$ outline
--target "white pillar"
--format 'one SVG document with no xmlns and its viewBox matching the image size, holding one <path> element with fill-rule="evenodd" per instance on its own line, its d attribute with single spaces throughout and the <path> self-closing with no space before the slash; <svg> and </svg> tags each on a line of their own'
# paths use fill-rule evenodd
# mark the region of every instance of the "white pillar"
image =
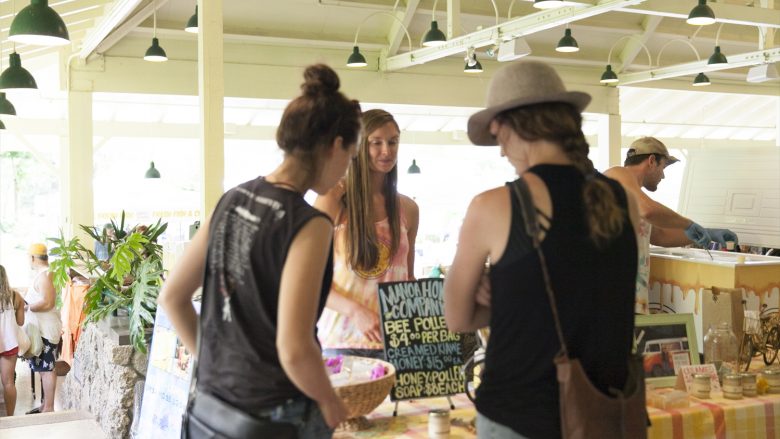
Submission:
<svg viewBox="0 0 780 439">
<path fill-rule="evenodd" d="M 598 148 L 598 154 L 596 167 L 600 169 L 605 170 L 610 167 L 622 164 L 621 151 L 621 118 L 620 114 L 599 114 Z"/>
<path fill-rule="evenodd" d="M 447 39 L 451 39 L 461 35 L 461 23 L 460 19 L 461 11 L 461 0 L 447 0 Z"/>
<path fill-rule="evenodd" d="M 79 225 L 94 225 L 93 174 L 93 130 L 92 91 L 69 91 L 68 96 L 68 140 L 62 142 L 61 155 L 61 172 L 60 177 L 62 204 L 62 208 L 64 215 L 64 232 L 67 237 L 79 237 L 84 245 L 89 247 L 90 239 L 87 234 L 80 230 Z"/>
<path fill-rule="evenodd" d="M 201 198 L 201 218 L 205 219 L 210 215 L 223 192 L 224 176 L 224 79 L 223 56 L 223 0 L 198 0 L 199 16 L 198 51 L 198 63 L 201 140 L 201 167 L 202 175 Z"/>
</svg>

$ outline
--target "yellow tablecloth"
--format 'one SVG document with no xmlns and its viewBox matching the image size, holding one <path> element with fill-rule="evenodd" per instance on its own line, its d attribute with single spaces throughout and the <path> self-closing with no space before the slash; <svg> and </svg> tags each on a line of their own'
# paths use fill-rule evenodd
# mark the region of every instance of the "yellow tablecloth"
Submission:
<svg viewBox="0 0 780 439">
<path fill-rule="evenodd" d="M 715 398 L 704 401 L 690 396 L 690 407 L 674 410 L 662 410 L 654 408 L 648 408 L 652 424 L 647 437 L 651 439 L 780 439 L 780 395 L 775 394 L 734 400 Z"/>
<path fill-rule="evenodd" d="M 687 408 L 675 410 L 662 410 L 650 407 L 648 409 L 652 425 L 648 431 L 648 439 L 780 439 L 780 395 L 764 395 L 759 397 L 731 400 L 720 398 L 705 400 L 690 397 L 691 405 Z M 395 405 L 387 399 L 372 413 L 368 416 L 371 426 L 368 430 L 356 432 L 338 432 L 333 436 L 337 439 L 380 438 L 422 439 L 427 437 L 428 410 L 449 408 L 449 404 L 445 397 L 412 401 L 401 401 L 398 407 L 398 416 L 392 416 Z M 463 394 L 452 397 L 456 409 L 451 411 L 450 418 L 453 422 L 450 438 L 476 438 L 476 433 L 469 425 L 476 416 L 475 408 Z"/>
</svg>

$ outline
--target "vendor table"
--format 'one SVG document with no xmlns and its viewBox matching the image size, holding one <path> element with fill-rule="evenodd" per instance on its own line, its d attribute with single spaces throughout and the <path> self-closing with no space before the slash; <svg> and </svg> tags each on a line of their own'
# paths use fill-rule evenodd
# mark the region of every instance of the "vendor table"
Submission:
<svg viewBox="0 0 780 439">
<path fill-rule="evenodd" d="M 654 408 L 647 408 L 653 425 L 649 430 L 648 439 L 750 439 L 756 438 L 780 439 L 780 394 L 773 394 L 734 400 L 719 398 L 704 400 L 690 397 L 690 407 L 670 410 L 662 410 Z"/>
<path fill-rule="evenodd" d="M 648 439 L 780 439 L 780 395 L 775 394 L 737 400 L 731 400 L 720 398 L 705 400 L 690 397 L 691 407 L 673 410 L 662 410 L 650 407 L 648 409 L 652 425 L 648 432 Z M 428 438 L 428 410 L 448 408 L 448 401 L 444 398 L 400 402 L 396 418 L 392 414 L 395 404 L 387 399 L 368 417 L 371 423 L 371 429 L 355 432 L 336 432 L 334 439 L 384 438 L 419 439 Z M 463 394 L 451 397 L 456 408 L 449 413 L 452 423 L 450 439 L 476 437 L 476 432 L 469 426 L 476 414 L 474 407 Z"/>
</svg>

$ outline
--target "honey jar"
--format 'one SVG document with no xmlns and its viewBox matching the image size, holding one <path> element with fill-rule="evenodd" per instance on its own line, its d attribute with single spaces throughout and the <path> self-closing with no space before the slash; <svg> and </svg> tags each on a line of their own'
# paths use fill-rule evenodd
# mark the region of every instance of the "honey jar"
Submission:
<svg viewBox="0 0 780 439">
<path fill-rule="evenodd" d="M 725 398 L 730 399 L 740 399 L 743 397 L 742 392 L 743 392 L 742 383 L 742 376 L 738 374 L 728 374 L 723 377 L 723 393 Z"/>
<path fill-rule="evenodd" d="M 692 395 L 698 398 L 703 399 L 710 399 L 711 382 L 711 378 L 709 374 L 693 374 Z"/>
<path fill-rule="evenodd" d="M 749 397 L 753 397 L 757 396 L 757 377 L 755 373 L 749 372 L 745 372 L 741 374 L 742 378 L 742 392 L 743 396 Z"/>
</svg>

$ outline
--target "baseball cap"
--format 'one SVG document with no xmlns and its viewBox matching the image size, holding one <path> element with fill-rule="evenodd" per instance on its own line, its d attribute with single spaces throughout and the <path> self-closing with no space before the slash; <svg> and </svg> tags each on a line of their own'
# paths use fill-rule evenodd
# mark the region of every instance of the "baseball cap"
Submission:
<svg viewBox="0 0 780 439">
<path fill-rule="evenodd" d="M 668 165 L 679 161 L 680 160 L 670 155 L 665 145 L 657 139 L 652 137 L 643 137 L 634 141 L 630 146 L 627 153 L 627 158 L 639 155 L 658 154 L 663 156 L 667 159 Z"/>
<path fill-rule="evenodd" d="M 37 256 L 43 256 L 48 254 L 48 250 L 45 244 L 41 243 L 35 243 L 30 245 L 28 252 L 30 255 Z"/>
</svg>

